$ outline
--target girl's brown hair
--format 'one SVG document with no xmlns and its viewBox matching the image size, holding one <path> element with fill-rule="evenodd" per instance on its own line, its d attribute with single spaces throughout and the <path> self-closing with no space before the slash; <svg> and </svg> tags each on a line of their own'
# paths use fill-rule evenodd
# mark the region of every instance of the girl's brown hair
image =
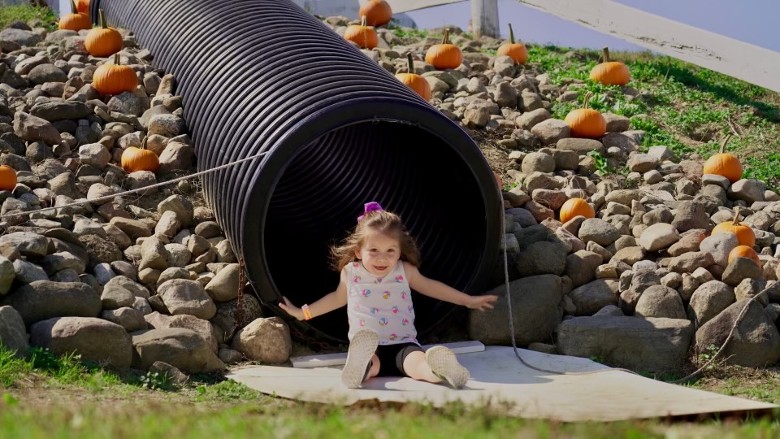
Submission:
<svg viewBox="0 0 780 439">
<path fill-rule="evenodd" d="M 398 239 L 400 244 L 401 260 L 419 266 L 420 254 L 415 241 L 406 230 L 400 217 L 396 214 L 382 210 L 367 213 L 359 221 L 355 229 L 342 243 L 331 248 L 332 265 L 335 270 L 340 271 L 348 264 L 356 260 L 355 251 L 360 248 L 365 238 L 369 232 L 379 232 Z"/>
</svg>

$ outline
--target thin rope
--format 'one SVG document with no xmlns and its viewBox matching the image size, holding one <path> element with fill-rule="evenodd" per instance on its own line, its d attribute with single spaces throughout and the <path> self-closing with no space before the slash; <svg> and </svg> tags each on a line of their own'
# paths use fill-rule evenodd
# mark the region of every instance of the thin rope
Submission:
<svg viewBox="0 0 780 439">
<path fill-rule="evenodd" d="M 219 166 L 183 176 L 171 180 L 150 185 L 135 189 L 120 192 L 89 200 L 77 201 L 63 205 L 47 207 L 29 211 L 12 212 L 0 215 L 0 219 L 25 215 L 31 215 L 37 213 L 66 208 L 80 206 L 85 204 L 100 203 L 106 202 L 125 195 L 148 191 L 148 190 L 169 185 L 211 173 L 240 164 L 244 162 L 256 159 L 263 156 L 270 151 L 266 151 L 254 155 L 230 162 Z"/>
<path fill-rule="evenodd" d="M 242 328 L 243 316 L 242 309 L 243 311 L 243 299 L 244 289 L 246 285 L 245 276 L 245 267 L 244 258 L 240 256 L 238 259 L 239 269 L 239 274 L 236 306 L 235 321 L 235 325 L 228 339 L 232 339 L 238 330 Z"/>
</svg>

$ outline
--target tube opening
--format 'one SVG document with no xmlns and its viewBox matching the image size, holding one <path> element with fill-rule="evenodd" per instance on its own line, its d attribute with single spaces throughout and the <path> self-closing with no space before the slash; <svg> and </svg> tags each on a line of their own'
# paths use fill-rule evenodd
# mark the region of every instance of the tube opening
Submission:
<svg viewBox="0 0 780 439">
<path fill-rule="evenodd" d="M 407 124 L 387 122 L 364 122 L 331 131 L 301 148 L 289 162 L 272 193 L 262 234 L 264 243 L 261 253 L 265 259 L 268 282 L 297 305 L 311 303 L 334 289 L 338 283 L 339 274 L 330 268 L 329 247 L 344 239 L 354 226 L 365 202 L 378 201 L 388 210 L 398 213 L 418 243 L 422 254 L 420 270 L 423 274 L 462 290 L 467 288 L 481 268 L 487 237 L 486 213 L 480 185 L 472 170 L 453 147 L 429 131 Z M 454 305 L 443 303 L 415 293 L 416 326 L 421 335 L 436 329 L 453 309 Z M 346 309 L 341 309 L 307 323 L 324 336 L 345 342 L 347 330 Z"/>
</svg>

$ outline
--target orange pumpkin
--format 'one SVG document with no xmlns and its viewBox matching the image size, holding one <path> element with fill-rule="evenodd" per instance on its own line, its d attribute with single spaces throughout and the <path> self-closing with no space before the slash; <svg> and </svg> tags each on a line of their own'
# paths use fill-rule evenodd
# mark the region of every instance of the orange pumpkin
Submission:
<svg viewBox="0 0 780 439">
<path fill-rule="evenodd" d="M 605 85 L 625 85 L 630 81 L 631 77 L 628 67 L 624 63 L 617 61 L 610 61 L 608 48 L 606 46 L 603 50 L 603 62 L 594 66 L 589 75 L 590 79 Z"/>
<path fill-rule="evenodd" d="M 128 66 L 120 64 L 120 58 L 117 52 L 114 57 L 114 64 L 105 63 L 98 67 L 93 74 L 93 87 L 100 93 L 106 95 L 117 95 L 123 92 L 133 92 L 136 88 L 138 83 L 138 79 L 133 69 Z"/>
<path fill-rule="evenodd" d="M 731 263 L 733 259 L 740 257 L 747 258 L 753 260 L 759 267 L 763 267 L 757 253 L 753 248 L 745 245 L 739 245 L 730 251 L 728 258 L 728 262 Z"/>
<path fill-rule="evenodd" d="M 17 178 L 16 171 L 8 165 L 0 165 L 0 190 L 7 190 L 12 191 L 16 186 L 17 182 Z"/>
<path fill-rule="evenodd" d="M 579 198 L 572 198 L 568 200 L 561 206 L 559 216 L 561 223 L 565 223 L 577 216 L 583 216 L 586 218 L 595 218 L 595 212 L 593 208 L 586 200 Z"/>
<path fill-rule="evenodd" d="M 606 121 L 600 112 L 593 109 L 587 108 L 591 95 L 587 94 L 585 98 L 583 108 L 573 110 L 568 113 L 564 120 L 566 124 L 570 127 L 571 137 L 592 138 L 599 138 L 605 135 L 606 129 Z"/>
<path fill-rule="evenodd" d="M 79 13 L 81 13 L 85 14 L 89 16 L 90 4 L 90 0 L 76 0 L 76 6 Z"/>
<path fill-rule="evenodd" d="M 92 23 L 88 15 L 79 12 L 73 0 L 70 0 L 71 8 L 72 13 L 63 15 L 58 24 L 59 29 L 64 29 L 78 31 L 84 29 L 88 29 L 92 28 Z"/>
<path fill-rule="evenodd" d="M 349 25 L 345 31 L 344 36 L 346 40 L 351 41 L 359 46 L 359 47 L 367 49 L 374 49 L 378 44 L 378 37 L 374 27 L 366 25 L 366 17 L 362 16 L 360 25 Z"/>
<path fill-rule="evenodd" d="M 739 207 L 735 211 L 735 215 L 733 221 L 727 221 L 719 224 L 714 227 L 711 234 L 714 235 L 720 233 L 731 233 L 736 234 L 739 244 L 751 247 L 755 246 L 755 234 L 750 226 L 739 223 Z"/>
<path fill-rule="evenodd" d="M 508 56 L 514 60 L 517 64 L 523 64 L 527 61 L 528 55 L 526 47 L 520 42 L 515 42 L 512 26 L 510 22 L 509 27 L 510 41 L 499 46 L 497 53 L 498 56 Z"/>
<path fill-rule="evenodd" d="M 392 10 L 389 4 L 384 0 L 370 0 L 362 5 L 359 10 L 359 16 L 366 17 L 366 23 L 370 26 L 380 26 L 389 22 L 392 18 Z"/>
<path fill-rule="evenodd" d="M 99 26 L 90 30 L 85 39 L 84 44 L 87 51 L 90 55 L 98 57 L 106 57 L 120 51 L 123 46 L 123 40 L 121 35 L 116 29 L 108 27 L 103 9 L 99 9 Z"/>
<path fill-rule="evenodd" d="M 428 81 L 420 75 L 414 73 L 414 64 L 412 55 L 410 52 L 407 56 L 408 66 L 408 73 L 399 73 L 394 76 L 418 94 L 427 101 L 431 99 L 431 90 Z"/>
<path fill-rule="evenodd" d="M 742 166 L 740 160 L 735 155 L 726 152 L 726 146 L 731 135 L 729 134 L 724 140 L 721 145 L 720 152 L 708 158 L 704 164 L 703 171 L 704 174 L 714 174 L 723 176 L 733 183 L 741 179 L 743 172 Z"/>
<path fill-rule="evenodd" d="M 457 68 L 462 64 L 463 58 L 461 50 L 456 46 L 449 43 L 449 30 L 445 28 L 444 33 L 443 42 L 432 46 L 426 51 L 425 62 L 440 70 Z"/>
<path fill-rule="evenodd" d="M 146 148 L 147 142 L 147 137 L 144 137 L 141 148 L 133 147 L 129 147 L 123 151 L 120 162 L 123 169 L 129 173 L 137 171 L 149 171 L 155 173 L 159 170 L 159 159 L 156 153 Z"/>
</svg>

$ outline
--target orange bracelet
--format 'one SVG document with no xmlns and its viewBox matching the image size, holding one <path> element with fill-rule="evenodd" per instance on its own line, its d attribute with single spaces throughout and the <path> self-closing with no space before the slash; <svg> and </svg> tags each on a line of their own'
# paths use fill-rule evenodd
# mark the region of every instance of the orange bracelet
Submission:
<svg viewBox="0 0 780 439">
<path fill-rule="evenodd" d="M 313 317 L 308 305 L 303 305 L 301 309 L 302 309 L 304 317 L 304 320 L 309 320 Z"/>
</svg>

